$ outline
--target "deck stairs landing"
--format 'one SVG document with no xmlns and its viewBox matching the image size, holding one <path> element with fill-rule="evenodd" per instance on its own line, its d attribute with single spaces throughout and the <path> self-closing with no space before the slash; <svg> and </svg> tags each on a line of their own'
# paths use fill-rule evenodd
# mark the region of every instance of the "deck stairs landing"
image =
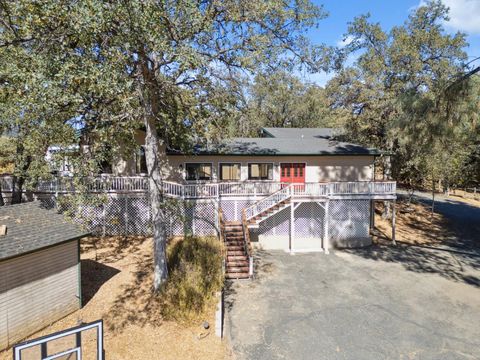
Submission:
<svg viewBox="0 0 480 360">
<path fill-rule="evenodd" d="M 231 222 L 225 222 L 223 231 L 226 250 L 226 258 L 225 277 L 228 279 L 250 279 L 249 268 L 249 257 L 247 252 L 245 235 L 243 230 L 243 226 L 241 222 L 229 221 Z"/>
</svg>

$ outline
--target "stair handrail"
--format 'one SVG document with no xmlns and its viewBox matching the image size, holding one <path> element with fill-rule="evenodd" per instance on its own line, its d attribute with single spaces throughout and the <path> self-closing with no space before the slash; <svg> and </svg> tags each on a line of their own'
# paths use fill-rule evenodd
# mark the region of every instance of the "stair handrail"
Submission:
<svg viewBox="0 0 480 360">
<path fill-rule="evenodd" d="M 246 213 L 245 209 L 243 209 L 242 214 L 242 225 L 244 237 L 244 248 L 249 260 L 249 276 L 252 277 L 253 275 L 253 263 L 252 248 L 251 244 L 250 233 L 248 227 L 248 222 L 246 217 Z"/>
<path fill-rule="evenodd" d="M 226 246 L 225 241 L 226 241 L 224 233 L 225 227 L 225 223 L 222 209 L 218 206 L 218 213 L 219 237 L 221 249 L 222 261 L 222 273 L 225 274 L 226 270 L 226 257 L 227 259 Z"/>
<path fill-rule="evenodd" d="M 282 201 L 286 200 L 292 196 L 292 184 L 290 184 L 283 188 L 260 200 L 249 206 L 244 209 L 246 217 L 246 220 L 250 220 L 261 213 L 271 208 L 276 205 Z"/>
</svg>

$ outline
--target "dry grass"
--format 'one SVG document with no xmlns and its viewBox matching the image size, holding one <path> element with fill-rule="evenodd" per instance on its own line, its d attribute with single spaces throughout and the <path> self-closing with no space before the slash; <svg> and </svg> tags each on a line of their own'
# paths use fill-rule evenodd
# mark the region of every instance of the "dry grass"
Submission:
<svg viewBox="0 0 480 360">
<path fill-rule="evenodd" d="M 396 207 L 396 240 L 412 244 L 428 245 L 441 244 L 453 235 L 448 229 L 449 227 L 448 220 L 440 214 L 436 213 L 432 214 L 429 206 L 418 203 L 408 203 L 404 201 L 398 201 Z M 374 240 L 380 241 L 385 240 L 391 240 L 391 219 L 382 219 L 383 207 L 383 203 L 377 201 L 376 205 L 375 226 L 382 234 Z"/>
<path fill-rule="evenodd" d="M 480 207 L 480 196 L 479 194 L 475 195 L 478 197 L 474 198 L 472 194 L 465 194 L 464 191 L 460 190 L 455 190 L 454 192 L 450 194 L 450 198 L 478 207 Z"/>
<path fill-rule="evenodd" d="M 72 314 L 35 334 L 31 338 L 40 336 L 74 326 L 81 322 L 88 322 L 103 318 L 105 326 L 105 349 L 107 358 L 116 360 L 139 359 L 165 360 L 172 359 L 225 359 L 231 356 L 226 344 L 216 337 L 214 331 L 214 306 L 210 306 L 201 319 L 209 322 L 211 326 L 209 330 L 204 330 L 200 321 L 190 326 L 181 325 L 177 322 L 163 320 L 161 306 L 156 296 L 152 294 L 152 239 L 138 238 L 110 237 L 103 239 L 94 238 L 86 239 L 82 245 L 82 291 L 84 307 Z M 0 352 L 0 360 L 11 360 L 11 350 Z"/>
</svg>

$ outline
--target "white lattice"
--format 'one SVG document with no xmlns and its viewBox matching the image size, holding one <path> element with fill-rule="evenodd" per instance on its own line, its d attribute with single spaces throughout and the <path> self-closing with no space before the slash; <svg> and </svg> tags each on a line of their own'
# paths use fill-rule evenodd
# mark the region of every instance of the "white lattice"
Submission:
<svg viewBox="0 0 480 360">
<path fill-rule="evenodd" d="M 323 208 L 316 203 L 301 203 L 295 210 L 294 226 L 295 232 L 295 236 L 306 238 L 314 238 L 321 239 L 323 236 L 323 228 L 324 212 Z"/>
<path fill-rule="evenodd" d="M 225 221 L 232 221 L 236 220 L 236 211 L 237 213 L 236 206 L 236 200 L 221 200 L 220 202 L 220 206 L 222 210 Z"/>
<path fill-rule="evenodd" d="M 148 200 L 146 196 L 132 198 L 131 197 L 127 198 L 127 234 L 144 235 L 151 235 L 152 233 L 151 217 L 150 212 L 150 206 Z"/>
<path fill-rule="evenodd" d="M 201 235 L 205 236 L 210 235 L 216 235 L 218 227 L 217 222 L 217 209 L 216 205 L 213 201 L 209 202 L 202 202 L 196 201 L 194 207 L 194 230 L 195 235 Z"/>
<path fill-rule="evenodd" d="M 370 200 L 332 200 L 330 203 L 329 214 L 330 212 L 330 236 L 332 240 L 352 239 L 369 237 L 369 220 Z"/>
<path fill-rule="evenodd" d="M 288 235 L 290 230 L 290 207 L 287 207 L 266 219 L 259 224 L 259 228 L 258 233 L 262 235 Z"/>
</svg>

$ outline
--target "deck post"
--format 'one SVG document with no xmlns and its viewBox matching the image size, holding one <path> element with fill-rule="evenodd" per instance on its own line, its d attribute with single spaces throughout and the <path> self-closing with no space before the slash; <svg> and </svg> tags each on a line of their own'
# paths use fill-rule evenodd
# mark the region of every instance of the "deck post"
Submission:
<svg viewBox="0 0 480 360">
<path fill-rule="evenodd" d="M 330 242 L 329 235 L 329 200 L 328 198 L 325 204 L 325 209 L 324 214 L 325 212 L 324 227 L 324 238 L 323 242 L 324 252 L 329 255 L 329 240 Z"/>
<path fill-rule="evenodd" d="M 295 206 L 294 208 L 294 203 L 292 200 L 291 204 L 290 209 L 291 207 L 290 216 L 290 240 L 289 238 L 290 246 L 290 253 L 293 253 L 294 249 L 294 214 Z"/>
<path fill-rule="evenodd" d="M 393 245 L 396 245 L 396 233 L 395 235 L 396 227 L 396 207 L 395 209 L 396 202 L 394 199 L 392 202 L 392 241 Z"/>
<path fill-rule="evenodd" d="M 376 201 L 372 200 L 370 202 L 370 230 L 373 230 L 375 227 L 375 202 Z"/>
</svg>

